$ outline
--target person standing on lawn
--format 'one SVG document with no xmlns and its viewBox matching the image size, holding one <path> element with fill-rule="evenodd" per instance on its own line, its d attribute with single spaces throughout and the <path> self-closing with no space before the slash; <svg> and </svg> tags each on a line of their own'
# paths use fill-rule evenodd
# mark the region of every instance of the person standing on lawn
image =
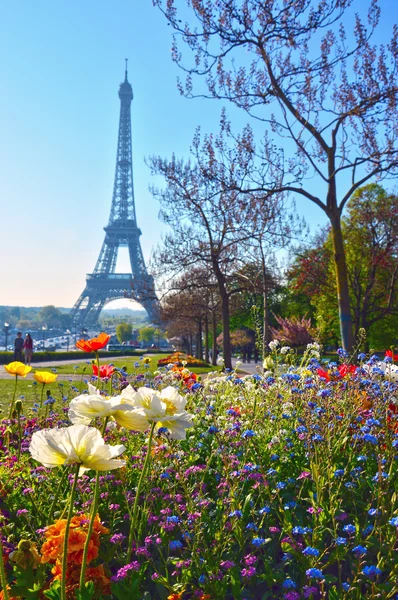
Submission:
<svg viewBox="0 0 398 600">
<path fill-rule="evenodd" d="M 27 332 L 23 346 L 24 351 L 25 355 L 26 365 L 30 365 L 31 363 L 32 356 L 33 352 L 33 340 L 30 334 L 28 333 Z"/>
<path fill-rule="evenodd" d="M 17 332 L 17 336 L 14 341 L 14 361 L 19 361 L 23 363 L 24 362 L 23 353 L 24 341 L 22 338 L 22 332 L 18 331 L 20 332 Z"/>
</svg>

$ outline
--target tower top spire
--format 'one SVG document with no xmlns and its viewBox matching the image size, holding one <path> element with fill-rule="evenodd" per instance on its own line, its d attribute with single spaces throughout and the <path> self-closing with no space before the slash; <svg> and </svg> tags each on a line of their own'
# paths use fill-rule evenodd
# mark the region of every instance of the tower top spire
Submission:
<svg viewBox="0 0 398 600">
<path fill-rule="evenodd" d="M 125 77 L 124 82 L 120 85 L 119 92 L 119 97 L 122 101 L 122 99 L 126 100 L 130 102 L 133 98 L 133 93 L 131 85 L 128 81 L 128 58 L 125 58 Z"/>
</svg>

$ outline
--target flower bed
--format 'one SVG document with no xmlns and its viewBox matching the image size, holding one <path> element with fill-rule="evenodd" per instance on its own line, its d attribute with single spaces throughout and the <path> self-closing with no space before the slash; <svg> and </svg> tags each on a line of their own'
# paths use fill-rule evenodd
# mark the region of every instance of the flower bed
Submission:
<svg viewBox="0 0 398 600">
<path fill-rule="evenodd" d="M 396 598 L 398 593 L 397 536 L 398 529 L 397 472 L 398 439 L 397 370 L 391 363 L 363 356 L 359 366 L 321 365 L 310 348 L 301 365 L 277 376 L 282 356 L 274 353 L 274 371 L 264 375 L 212 374 L 202 383 L 187 386 L 179 370 L 163 369 L 154 376 L 137 370 L 129 379 L 117 370 L 108 378 L 93 381 L 97 386 L 66 404 L 64 391 L 49 405 L 32 411 L 27 398 L 15 406 L 12 420 L 5 419 L 0 426 L 0 538 L 3 549 L 3 580 L 8 579 L 8 598 L 39 598 L 39 590 L 48 598 L 93 598 L 193 600 L 320 599 Z M 88 435 L 93 442 L 79 443 Z"/>
<path fill-rule="evenodd" d="M 166 366 L 169 364 L 177 364 L 178 366 L 193 367 L 204 367 L 208 364 L 204 361 L 182 352 L 174 352 L 168 356 L 159 360 L 158 362 L 158 366 Z"/>
</svg>

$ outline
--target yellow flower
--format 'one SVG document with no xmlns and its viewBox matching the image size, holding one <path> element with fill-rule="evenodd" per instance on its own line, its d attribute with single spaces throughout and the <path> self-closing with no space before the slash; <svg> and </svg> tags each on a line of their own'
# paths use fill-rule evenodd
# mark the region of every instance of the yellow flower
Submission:
<svg viewBox="0 0 398 600">
<path fill-rule="evenodd" d="M 32 366 L 27 366 L 21 362 L 17 361 L 14 361 L 5 366 L 5 368 L 8 373 L 12 375 L 20 376 L 24 377 L 32 370 Z"/>
<path fill-rule="evenodd" d="M 37 372 L 37 370 L 34 374 L 34 379 L 39 383 L 45 384 L 49 384 L 55 382 L 57 378 L 57 374 L 45 371 L 41 371 Z"/>
</svg>

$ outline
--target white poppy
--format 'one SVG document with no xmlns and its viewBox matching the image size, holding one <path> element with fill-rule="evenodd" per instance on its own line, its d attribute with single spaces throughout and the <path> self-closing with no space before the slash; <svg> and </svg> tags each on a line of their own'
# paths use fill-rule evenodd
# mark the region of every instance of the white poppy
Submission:
<svg viewBox="0 0 398 600">
<path fill-rule="evenodd" d="M 157 428 L 162 427 L 166 427 L 170 432 L 171 437 L 175 439 L 185 439 L 186 436 L 185 429 L 193 426 L 192 416 L 185 411 L 186 399 L 179 394 L 175 388 L 169 386 L 160 392 L 150 388 L 142 387 L 136 392 L 131 388 L 123 391 L 121 395 L 121 401 L 130 404 L 144 412 L 149 422 L 156 422 Z"/>
<path fill-rule="evenodd" d="M 69 411 L 69 418 L 73 424 L 83 424 L 88 425 L 95 418 L 107 418 L 112 417 L 118 424 L 131 430 L 140 431 L 145 431 L 149 426 L 148 420 L 144 412 L 129 404 L 122 403 L 121 396 L 107 398 L 97 395 L 80 395 L 71 401 Z"/>
<path fill-rule="evenodd" d="M 47 467 L 51 468 L 63 465 L 81 464 L 80 473 L 91 469 L 99 471 L 111 470 L 125 466 L 125 461 L 116 459 L 126 448 L 122 445 L 111 446 L 105 443 L 99 431 L 95 428 L 80 424 L 64 428 L 46 429 L 33 433 L 29 449 L 33 458 Z"/>
</svg>

